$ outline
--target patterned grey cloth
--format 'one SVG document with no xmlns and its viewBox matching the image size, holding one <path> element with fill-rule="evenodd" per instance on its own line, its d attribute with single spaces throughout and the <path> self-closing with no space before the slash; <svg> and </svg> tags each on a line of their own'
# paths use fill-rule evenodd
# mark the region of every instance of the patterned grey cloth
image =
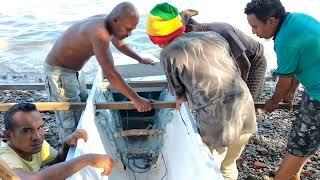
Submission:
<svg viewBox="0 0 320 180">
<path fill-rule="evenodd" d="M 265 82 L 265 74 L 267 66 L 267 62 L 264 56 L 262 54 L 262 57 L 257 58 L 254 63 L 252 63 L 249 71 L 248 78 L 246 82 L 254 101 L 259 101 L 261 92 Z"/>
<path fill-rule="evenodd" d="M 78 72 L 70 69 L 48 65 L 49 64 L 45 64 L 45 80 L 46 88 L 50 97 L 52 101 L 57 102 L 82 102 L 86 101 L 87 96 L 85 84 L 84 79 L 80 77 Z M 55 111 L 56 120 L 58 128 L 59 135 L 59 139 L 60 143 L 63 143 L 64 139 L 73 132 L 75 131 L 81 116 L 82 110 L 71 110 L 69 111 Z"/>
<path fill-rule="evenodd" d="M 198 123 L 199 130 L 205 143 L 212 147 L 225 147 L 234 142 L 239 140 L 241 134 L 253 133 L 257 131 L 255 111 L 253 100 L 248 88 L 244 81 L 241 78 L 240 73 L 230 53 L 230 49 L 228 44 L 219 34 L 212 32 L 192 32 L 175 38 L 161 53 L 160 60 L 166 74 L 171 92 L 179 98 L 186 95 L 191 109 L 195 110 Z"/>
<path fill-rule="evenodd" d="M 296 115 L 296 119 L 292 123 L 292 128 L 289 137 L 287 147 L 289 154 L 302 157 L 306 156 L 310 156 L 316 152 L 317 152 L 320 146 L 320 102 L 314 99 L 305 93 L 304 92 L 302 99 L 301 107 Z"/>
</svg>

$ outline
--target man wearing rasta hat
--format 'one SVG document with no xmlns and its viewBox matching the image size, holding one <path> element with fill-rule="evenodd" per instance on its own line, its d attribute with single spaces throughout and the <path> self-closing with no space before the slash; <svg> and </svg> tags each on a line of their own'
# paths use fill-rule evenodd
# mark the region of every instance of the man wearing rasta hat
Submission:
<svg viewBox="0 0 320 180">
<path fill-rule="evenodd" d="M 179 14 L 176 8 L 166 3 L 165 3 L 158 5 L 154 8 L 151 11 L 149 17 L 148 15 L 147 32 L 151 41 L 155 44 L 166 44 L 164 43 L 169 42 L 172 40 L 176 37 L 182 34 L 185 30 L 185 28 L 182 22 L 181 16 Z"/>
<path fill-rule="evenodd" d="M 248 88 L 242 79 L 238 67 L 229 52 L 230 50 L 228 43 L 218 34 L 214 32 L 193 32 L 185 34 L 184 31 L 185 27 L 181 21 L 181 17 L 176 8 L 167 3 L 163 3 L 155 6 L 151 11 L 147 21 L 147 32 L 152 42 L 156 44 L 163 49 L 160 55 L 160 61 L 165 71 L 171 92 L 177 97 L 177 108 L 182 102 L 187 100 L 191 109 L 195 111 L 198 129 L 203 141 L 212 151 L 215 158 L 221 165 L 220 169 L 223 175 L 227 179 L 237 179 L 238 173 L 236 165 L 236 161 L 240 155 L 248 141 L 252 133 L 257 131 L 255 111 L 253 100 Z"/>
</svg>

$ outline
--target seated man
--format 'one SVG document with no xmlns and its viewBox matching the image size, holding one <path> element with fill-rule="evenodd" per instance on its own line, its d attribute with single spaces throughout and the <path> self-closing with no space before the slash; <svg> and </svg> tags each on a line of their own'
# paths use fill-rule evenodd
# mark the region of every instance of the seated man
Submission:
<svg viewBox="0 0 320 180">
<path fill-rule="evenodd" d="M 19 177 L 22 179 L 38 179 L 36 178 L 45 179 L 65 179 L 83 168 L 87 166 L 91 166 L 104 169 L 103 175 L 109 175 L 113 166 L 113 161 L 108 157 L 104 155 L 94 154 L 90 154 L 84 155 L 69 161 L 63 162 L 65 159 L 70 146 L 75 146 L 78 139 L 83 138 L 86 142 L 87 138 L 87 134 L 85 130 L 77 130 L 66 138 L 64 142 L 64 145 L 59 152 L 50 146 L 44 139 L 44 122 L 42 119 L 41 115 L 34 105 L 29 103 L 21 103 L 13 106 L 5 113 L 4 117 L 5 129 L 4 134 L 7 140 L 7 143 L 1 142 L 0 151 L 0 158 L 4 160 L 15 173 Z M 41 170 L 40 167 L 45 165 L 53 165 Z"/>
<path fill-rule="evenodd" d="M 163 49 L 160 55 L 160 60 L 166 74 L 170 89 L 175 95 L 177 99 L 177 105 L 179 108 L 181 101 L 188 100 L 191 109 L 195 111 L 198 129 L 203 141 L 212 150 L 216 160 L 221 162 L 221 172 L 226 179 L 237 179 L 238 173 L 236 162 L 248 141 L 252 133 L 257 131 L 254 103 L 248 88 L 242 78 L 234 60 L 230 55 L 228 43 L 218 34 L 213 32 L 193 32 L 184 34 L 185 28 L 181 22 L 181 18 L 176 8 L 167 3 L 163 3 L 157 5 L 152 9 L 147 21 L 147 32 L 152 42 L 158 45 Z"/>
<path fill-rule="evenodd" d="M 203 23 L 198 23 L 191 17 L 198 14 L 198 12 L 194 10 L 185 10 L 179 13 L 182 16 L 184 24 L 186 25 L 186 32 L 199 31 L 212 31 L 217 33 L 223 37 L 229 44 L 231 52 L 237 63 L 240 69 L 242 78 L 246 82 L 251 93 L 255 101 L 259 100 L 259 97 L 263 87 L 265 75 L 267 64 L 266 60 L 264 56 L 264 48 L 262 44 L 250 37 L 240 30 L 234 27 L 229 24 L 221 22 Z"/>
</svg>

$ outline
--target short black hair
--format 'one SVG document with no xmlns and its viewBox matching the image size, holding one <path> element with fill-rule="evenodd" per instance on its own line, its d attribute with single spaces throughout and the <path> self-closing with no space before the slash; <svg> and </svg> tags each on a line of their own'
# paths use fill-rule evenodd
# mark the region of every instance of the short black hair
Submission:
<svg viewBox="0 0 320 180">
<path fill-rule="evenodd" d="M 281 19 L 285 16 L 286 12 L 285 9 L 280 0 L 252 0 L 252 1 L 248 3 L 245 9 L 245 14 L 249 15 L 251 14 L 255 14 L 257 18 L 258 19 L 263 22 L 265 23 L 269 17 L 273 17 L 277 19 Z"/>
<path fill-rule="evenodd" d="M 34 104 L 30 103 L 18 103 L 9 108 L 4 115 L 4 119 L 5 129 L 8 130 L 13 128 L 13 124 L 12 122 L 14 114 L 21 111 L 26 112 L 28 112 L 37 111 L 36 106 Z"/>
</svg>

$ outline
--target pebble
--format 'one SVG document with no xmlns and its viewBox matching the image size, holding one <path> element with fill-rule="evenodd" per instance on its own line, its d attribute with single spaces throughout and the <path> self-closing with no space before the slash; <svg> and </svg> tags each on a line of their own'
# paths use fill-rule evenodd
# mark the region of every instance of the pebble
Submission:
<svg viewBox="0 0 320 180">
<path fill-rule="evenodd" d="M 265 166 L 267 165 L 263 163 L 258 161 L 255 161 L 254 166 L 255 169 L 259 169 L 267 167 Z"/>
<path fill-rule="evenodd" d="M 259 154 L 264 156 L 268 154 L 268 150 L 265 148 L 259 148 L 258 150 Z"/>
<path fill-rule="evenodd" d="M 305 177 L 312 177 L 312 172 L 310 171 L 304 171 L 303 173 Z"/>
</svg>

